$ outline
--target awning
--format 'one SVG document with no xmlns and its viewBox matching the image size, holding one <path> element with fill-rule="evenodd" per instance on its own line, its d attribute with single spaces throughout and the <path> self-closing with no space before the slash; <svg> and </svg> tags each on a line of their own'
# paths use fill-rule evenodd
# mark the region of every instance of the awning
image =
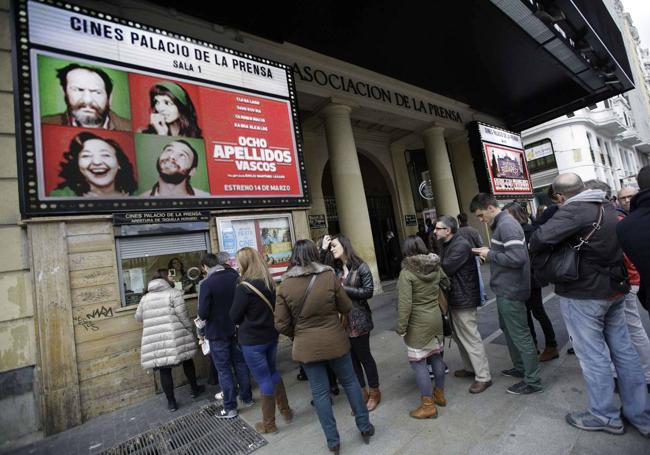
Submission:
<svg viewBox="0 0 650 455">
<path fill-rule="evenodd" d="M 628 61 L 620 31 L 601 0 L 458 0 L 441 2 L 350 1 L 312 2 L 306 1 L 262 2 L 254 5 L 244 2 L 208 3 L 189 0 L 181 1 L 160 0 L 156 2 L 223 26 L 228 26 L 278 42 L 288 42 L 362 67 L 463 102 L 478 110 L 503 118 L 510 129 L 520 131 L 634 88 Z"/>
</svg>

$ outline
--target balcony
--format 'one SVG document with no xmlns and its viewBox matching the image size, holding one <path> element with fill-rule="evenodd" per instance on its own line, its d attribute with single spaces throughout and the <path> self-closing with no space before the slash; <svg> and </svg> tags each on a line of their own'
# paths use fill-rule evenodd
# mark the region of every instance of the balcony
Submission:
<svg viewBox="0 0 650 455">
<path fill-rule="evenodd" d="M 625 132 L 627 128 L 620 117 L 616 113 L 613 109 L 607 109 L 601 111 L 591 112 L 590 117 L 596 130 L 600 133 L 611 137 Z"/>
<path fill-rule="evenodd" d="M 619 135 L 616 139 L 621 144 L 626 147 L 630 147 L 631 148 L 643 142 L 639 137 L 637 132 L 631 129 L 629 129 Z"/>
</svg>

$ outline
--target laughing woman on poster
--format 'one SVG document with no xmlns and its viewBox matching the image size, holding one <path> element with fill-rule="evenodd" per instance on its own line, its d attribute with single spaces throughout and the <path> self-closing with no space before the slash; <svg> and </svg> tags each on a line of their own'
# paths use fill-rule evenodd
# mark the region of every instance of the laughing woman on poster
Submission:
<svg viewBox="0 0 650 455">
<path fill-rule="evenodd" d="M 139 131 L 143 133 L 171 136 L 178 136 L 196 138 L 202 138 L 202 133 L 200 127 L 199 129 L 196 111 L 191 99 L 185 89 L 179 85 L 172 82 L 159 82 L 150 89 L 149 94 L 151 111 L 150 118 L 150 123 L 146 129 Z"/>
<path fill-rule="evenodd" d="M 54 197 L 101 197 L 105 198 L 129 196 L 133 194 L 137 187 L 137 183 L 134 177 L 133 167 L 126 155 L 118 143 L 111 139 L 104 139 L 90 132 L 83 132 L 74 136 L 70 144 L 68 151 L 64 153 L 64 161 L 60 163 L 61 169 L 59 176 L 64 180 L 47 196 Z"/>
</svg>

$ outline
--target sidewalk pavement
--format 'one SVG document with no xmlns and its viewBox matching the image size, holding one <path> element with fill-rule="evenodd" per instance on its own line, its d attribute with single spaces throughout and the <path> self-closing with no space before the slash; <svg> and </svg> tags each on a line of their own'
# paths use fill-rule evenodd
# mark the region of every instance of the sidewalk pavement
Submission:
<svg viewBox="0 0 650 455">
<path fill-rule="evenodd" d="M 565 346 L 559 359 L 543 364 L 542 378 L 545 389 L 543 393 L 527 396 L 516 396 L 505 393 L 505 388 L 517 381 L 500 375 L 500 370 L 511 367 L 506 346 L 498 343 L 497 336 L 486 347 L 495 384 L 480 395 L 467 393 L 472 380 L 453 378 L 453 371 L 462 367 L 457 348 L 446 345 L 445 359 L 450 369 L 445 388 L 448 404 L 439 410 L 439 418 L 421 421 L 410 418 L 408 412 L 419 405 L 419 395 L 402 340 L 394 333 L 396 293 L 394 282 L 384 284 L 385 293 L 370 300 L 375 324 L 371 340 L 371 348 L 378 365 L 382 395 L 382 404 L 370 415 L 377 432 L 369 445 L 364 445 L 356 429 L 344 393 L 334 398 L 334 409 L 341 438 L 341 453 L 358 454 L 419 454 L 426 453 L 488 455 L 497 454 L 528 455 L 541 454 L 602 455 L 616 453 L 630 455 L 650 453 L 650 442 L 628 424 L 626 434 L 621 436 L 578 430 L 565 423 L 564 417 L 567 412 L 586 409 L 587 398 L 580 368 L 575 356 L 567 356 Z M 134 436 L 187 413 L 193 412 L 213 399 L 214 386 L 202 397 L 192 401 L 187 385 L 176 390 L 180 409 L 174 413 L 167 412 L 163 394 L 153 397 L 137 405 L 95 418 L 80 426 L 17 450 L 13 454 L 91 454 L 98 453 Z M 318 420 L 312 407 L 308 383 L 296 381 L 297 367 L 291 360 L 287 348 L 279 353 L 279 369 L 285 381 L 290 402 L 295 414 L 293 422 L 287 426 L 278 415 L 278 434 L 265 436 L 269 444 L 254 453 L 257 455 L 329 453 Z M 251 424 L 259 420 L 261 411 L 257 405 L 241 411 L 241 417 Z M 490 313 L 493 304 L 479 311 Z"/>
</svg>

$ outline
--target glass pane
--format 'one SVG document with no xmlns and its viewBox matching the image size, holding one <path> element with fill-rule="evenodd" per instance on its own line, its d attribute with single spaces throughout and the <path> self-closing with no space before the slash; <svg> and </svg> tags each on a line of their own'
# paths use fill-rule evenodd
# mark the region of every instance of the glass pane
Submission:
<svg viewBox="0 0 650 455">
<path fill-rule="evenodd" d="M 201 277 L 200 260 L 207 250 L 196 251 L 128 259 L 122 259 L 121 263 L 122 269 L 122 277 L 124 289 L 125 305 L 131 305 L 138 304 L 147 287 L 148 282 L 158 270 L 167 270 L 169 279 L 175 283 L 176 288 L 182 291 L 187 295 L 196 293 L 196 285 Z"/>
</svg>

